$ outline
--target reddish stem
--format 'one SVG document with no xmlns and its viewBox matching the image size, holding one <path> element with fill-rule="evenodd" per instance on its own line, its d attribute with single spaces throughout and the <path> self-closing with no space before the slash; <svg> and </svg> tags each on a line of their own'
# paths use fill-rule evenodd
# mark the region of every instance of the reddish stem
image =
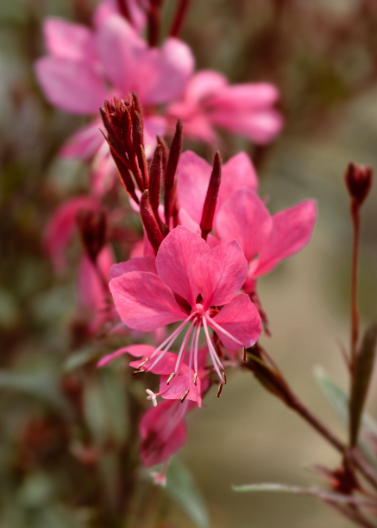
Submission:
<svg viewBox="0 0 377 528">
<path fill-rule="evenodd" d="M 359 332 L 359 313 L 357 299 L 358 273 L 358 259 L 359 245 L 360 223 L 359 204 L 353 199 L 351 205 L 351 210 L 354 232 L 353 240 L 352 261 L 351 297 L 351 372 L 354 372 L 356 363 L 357 347 Z"/>
<path fill-rule="evenodd" d="M 190 0 L 181 0 L 176 12 L 172 26 L 170 32 L 170 36 L 175 37 L 179 35 L 182 25 L 190 3 Z"/>
</svg>

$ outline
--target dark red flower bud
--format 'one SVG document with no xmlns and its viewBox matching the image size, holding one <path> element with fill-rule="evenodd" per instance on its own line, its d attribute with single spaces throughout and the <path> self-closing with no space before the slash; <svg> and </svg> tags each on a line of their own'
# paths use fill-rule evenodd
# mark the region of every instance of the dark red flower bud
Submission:
<svg viewBox="0 0 377 528">
<path fill-rule="evenodd" d="M 373 175 L 373 168 L 364 166 L 350 163 L 345 173 L 345 180 L 348 191 L 352 198 L 355 202 L 357 206 L 361 206 L 367 196 L 368 195 L 372 185 Z"/>
<path fill-rule="evenodd" d="M 150 199 L 153 211 L 157 213 L 160 202 L 160 197 L 161 187 L 163 175 L 163 148 L 159 143 L 155 150 L 153 158 L 151 163 L 149 177 L 150 182 L 149 186 L 150 194 Z"/>
<path fill-rule="evenodd" d="M 208 235 L 212 229 L 214 216 L 217 203 L 218 194 L 220 186 L 221 180 L 221 169 L 222 165 L 221 158 L 219 152 L 216 152 L 213 163 L 213 167 L 204 205 L 202 215 L 200 226 L 202 233 L 202 237 L 205 241 Z"/>
<path fill-rule="evenodd" d="M 172 214 L 175 196 L 174 190 L 175 176 L 178 163 L 182 147 L 182 141 L 183 129 L 182 120 L 179 119 L 176 126 L 176 130 L 171 145 L 165 178 L 165 222 L 169 227 L 169 220 Z"/>
<path fill-rule="evenodd" d="M 140 206 L 140 212 L 143 223 L 148 237 L 156 253 L 160 245 L 163 240 L 163 236 L 154 214 L 150 200 L 149 191 L 148 189 L 143 192 L 141 199 Z"/>
<path fill-rule="evenodd" d="M 104 246 L 106 242 L 107 225 L 106 216 L 103 211 L 95 211 L 88 209 L 81 209 L 78 213 L 76 219 L 85 250 L 90 260 L 95 264 L 98 255 Z"/>
</svg>

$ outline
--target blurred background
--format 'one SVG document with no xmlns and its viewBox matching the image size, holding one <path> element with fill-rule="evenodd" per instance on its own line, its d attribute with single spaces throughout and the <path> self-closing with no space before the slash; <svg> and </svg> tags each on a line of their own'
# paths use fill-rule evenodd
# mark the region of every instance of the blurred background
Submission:
<svg viewBox="0 0 377 528">
<path fill-rule="evenodd" d="M 270 321 L 272 337 L 261 339 L 305 402 L 344 439 L 347 435 L 325 400 L 313 379 L 313 368 L 320 364 L 339 385 L 346 389 L 346 376 L 338 342 L 349 343 L 350 260 L 352 237 L 349 203 L 342 176 L 349 161 L 377 166 L 377 4 L 372 0 L 320 0 L 193 0 L 180 37 L 192 47 L 198 69 L 213 68 L 227 75 L 231 82 L 270 81 L 282 92 L 279 106 L 287 123 L 282 134 L 271 146 L 255 148 L 245 140 L 224 134 L 222 153 L 224 160 L 240 150 L 246 150 L 255 161 L 261 181 L 261 196 L 267 196 L 272 213 L 310 197 L 318 201 L 319 219 L 310 245 L 259 282 L 259 294 Z M 34 76 L 33 62 L 45 53 L 42 34 L 43 18 L 52 15 L 87 24 L 97 3 L 93 0 L 1 0 L 0 5 L 0 230 L 1 234 L 0 283 L 0 528 L 112 526 L 104 521 L 92 521 L 90 509 L 80 505 L 80 495 L 88 496 L 95 468 L 74 458 L 66 424 L 70 412 L 59 388 L 71 381 L 66 375 L 75 360 L 73 341 L 76 313 L 75 266 L 63 277 L 56 277 L 42 247 L 42 236 L 50 214 L 70 195 L 87 191 L 87 168 L 83 162 L 61 162 L 57 155 L 61 145 L 85 120 L 53 109 L 45 100 Z M 212 392 L 201 409 L 188 416 L 188 443 L 178 455 L 192 473 L 206 501 L 214 528 L 290 528 L 345 527 L 352 526 L 316 499 L 285 495 L 235 494 L 231 485 L 255 482 L 284 482 L 301 485 L 322 484 L 307 470 L 313 462 L 335 467 L 339 457 L 321 438 L 246 373 L 233 371 L 220 400 Z M 363 209 L 360 262 L 360 306 L 362 327 L 376 319 L 377 267 L 377 192 L 374 188 Z M 101 431 L 101 419 L 109 397 L 106 375 L 92 372 L 86 398 L 86 416 L 90 430 Z M 167 501 L 168 522 L 159 526 L 188 528 L 195 525 L 175 503 Z M 369 393 L 368 410 L 376 415 L 377 388 Z M 186 144 L 210 160 L 211 153 L 201 145 Z M 175 2 L 166 0 L 166 21 Z M 127 427 L 127 419 L 119 417 L 118 427 Z M 76 263 L 76 242 L 69 260 Z M 96 389 L 100 377 L 101 390 Z"/>
</svg>

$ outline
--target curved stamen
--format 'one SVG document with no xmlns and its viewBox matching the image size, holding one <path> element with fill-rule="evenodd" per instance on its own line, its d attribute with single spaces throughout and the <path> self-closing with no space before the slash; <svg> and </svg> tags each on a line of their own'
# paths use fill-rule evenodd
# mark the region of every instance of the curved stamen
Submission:
<svg viewBox="0 0 377 528">
<path fill-rule="evenodd" d="M 220 372 L 216 359 L 218 360 L 222 368 L 223 368 L 220 362 L 217 357 L 217 354 L 210 339 L 206 319 L 203 315 L 202 320 L 205 334 L 209 351 L 213 365 L 221 381 L 222 384 L 223 382 L 223 378 Z"/>
<path fill-rule="evenodd" d="M 212 319 L 205 313 L 205 316 L 208 321 L 209 325 L 212 326 L 212 324 L 215 328 L 217 330 L 221 332 L 225 335 L 231 339 L 235 342 L 243 347 L 243 343 L 241 342 L 237 339 L 231 334 L 224 329 Z"/>
</svg>

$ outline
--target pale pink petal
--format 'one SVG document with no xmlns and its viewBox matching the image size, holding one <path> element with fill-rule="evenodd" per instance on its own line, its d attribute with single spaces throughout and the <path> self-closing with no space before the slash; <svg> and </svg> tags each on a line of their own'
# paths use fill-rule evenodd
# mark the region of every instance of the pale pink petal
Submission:
<svg viewBox="0 0 377 528">
<path fill-rule="evenodd" d="M 258 311 L 250 299 L 248 295 L 241 293 L 235 297 L 229 304 L 225 305 L 213 319 L 214 321 L 239 341 L 246 347 L 253 346 L 259 337 L 261 332 L 261 323 Z M 215 328 L 214 329 L 224 345 L 231 350 L 235 350 L 242 347 L 220 331 Z"/>
<path fill-rule="evenodd" d="M 94 24 L 97 28 L 104 23 L 109 17 L 115 14 L 120 14 L 117 0 L 105 0 L 100 3 L 95 12 L 94 19 Z M 137 0 L 122 0 L 127 2 L 127 4 L 130 14 L 132 26 L 139 31 L 144 27 L 145 23 L 145 15 L 142 9 L 141 9 Z"/>
<path fill-rule="evenodd" d="M 217 215 L 216 222 L 216 229 L 220 239 L 224 242 L 235 239 L 240 245 L 244 253 L 247 260 L 250 261 L 261 250 L 267 239 L 272 228 L 272 220 L 270 215 L 261 199 L 257 196 L 255 192 L 249 189 L 242 188 L 235 192 L 229 199 L 225 201 Z"/>
<path fill-rule="evenodd" d="M 205 97 L 213 94 L 222 88 L 227 87 L 227 81 L 226 77 L 215 71 L 207 70 L 203 70 L 193 75 L 187 87 L 185 94 L 186 100 L 193 104 L 197 104 Z"/>
<path fill-rule="evenodd" d="M 205 199 L 212 169 L 210 165 L 204 159 L 200 157 L 192 151 L 185 151 L 181 156 L 178 164 L 177 175 L 177 195 L 179 207 L 184 208 L 193 220 L 198 224 L 201 222 L 202 212 Z"/>
<path fill-rule="evenodd" d="M 217 212 L 226 199 L 232 196 L 232 194 L 242 187 L 249 188 L 254 191 L 257 191 L 258 185 L 258 178 L 255 170 L 248 155 L 244 152 L 240 152 L 240 153 L 232 157 L 223 165 L 222 170 L 221 183 L 219 191 L 217 206 Z"/>
<path fill-rule="evenodd" d="M 281 260 L 290 256 L 298 252 L 309 242 L 312 235 L 317 215 L 316 203 L 313 199 L 299 203 L 295 206 L 282 211 L 276 214 L 272 217 L 273 223 L 273 227 L 270 235 L 260 252 L 259 258 L 253 273 L 254 276 L 259 276 L 268 272 L 278 264 Z"/>
<path fill-rule="evenodd" d="M 157 355 L 143 364 L 142 368 L 147 371 L 156 374 L 161 375 L 161 374 L 169 376 L 174 370 L 176 364 L 177 358 L 177 354 L 170 352 L 166 352 L 162 358 L 154 365 L 157 358 Z M 130 364 L 131 367 L 138 369 L 140 364 L 140 360 L 136 361 L 132 361 Z M 142 355 L 146 357 L 151 357 L 152 353 L 154 352 L 155 348 L 151 347 L 154 349 Z"/>
<path fill-rule="evenodd" d="M 197 234 L 190 232 L 185 226 L 178 226 L 170 232 L 161 244 L 156 257 L 156 267 L 159 275 L 164 282 L 176 293 L 188 301 L 193 308 L 199 293 L 199 289 L 193 277 L 192 269 L 194 264 L 197 259 L 209 252 L 209 248 L 205 241 Z"/>
<path fill-rule="evenodd" d="M 239 135 L 243 135 L 252 141 L 259 144 L 265 144 L 273 140 L 280 132 L 283 126 L 283 120 L 281 115 L 274 109 L 245 109 L 240 111 L 223 108 L 220 108 L 208 115 L 211 122 Z"/>
<path fill-rule="evenodd" d="M 144 104 L 159 104 L 168 102 L 179 97 L 183 93 L 189 79 L 192 74 L 194 67 L 194 59 L 191 50 L 186 44 L 175 38 L 168 38 L 164 43 L 161 49 L 152 49 L 143 55 L 138 66 L 136 83 L 137 81 L 138 87 L 136 90 Z"/>
<path fill-rule="evenodd" d="M 103 137 L 99 130 L 101 126 L 100 120 L 96 120 L 81 128 L 70 137 L 60 151 L 61 156 L 66 159 L 76 158 L 85 159 L 91 158 L 98 150 L 104 142 Z"/>
<path fill-rule="evenodd" d="M 121 96 L 125 97 L 137 88 L 134 83 L 138 76 L 138 70 L 141 60 L 144 55 L 147 45 L 137 34 L 130 24 L 121 16 L 114 15 L 108 18 L 98 29 L 96 36 L 97 51 L 104 69 L 107 79 L 121 92 Z"/>
<path fill-rule="evenodd" d="M 115 169 L 113 160 L 109 152 L 109 148 L 106 142 L 104 141 L 97 152 L 92 162 L 90 176 L 90 182 L 92 194 L 101 197 L 111 189 L 115 182 Z"/>
<path fill-rule="evenodd" d="M 140 357 L 149 356 L 155 351 L 155 347 L 149 345 L 139 344 L 131 345 L 123 347 L 101 358 L 97 364 L 97 368 L 99 368 L 107 365 L 115 359 L 122 355 L 127 353 L 135 357 Z M 140 363 L 140 360 L 137 362 Z"/>
<path fill-rule="evenodd" d="M 168 460 L 175 452 L 183 446 L 186 441 L 186 427 L 183 419 L 174 420 L 174 417 L 179 411 L 180 402 L 172 401 L 164 401 L 157 406 L 150 409 L 144 414 L 140 422 L 139 427 L 141 438 L 140 455 L 144 466 L 149 467 Z"/>
<path fill-rule="evenodd" d="M 188 112 L 186 116 L 181 105 L 176 104 L 169 107 L 169 114 L 177 118 L 181 118 L 183 122 L 183 128 L 184 136 L 200 140 L 213 145 L 217 143 L 218 139 L 213 127 L 208 117 L 204 114 L 195 114 Z"/>
<path fill-rule="evenodd" d="M 234 239 L 233 241 L 219 245 L 203 256 L 196 261 L 193 267 L 193 275 L 203 299 L 203 304 L 205 311 L 211 306 L 221 306 L 230 302 L 233 298 L 235 294 L 239 292 L 246 278 L 248 270 L 248 264 L 238 243 Z"/>
<path fill-rule="evenodd" d="M 268 83 L 243 83 L 245 84 L 227 85 L 229 86 L 220 87 L 212 97 L 207 100 L 207 106 L 215 106 L 229 110 L 235 110 L 264 109 L 271 107 L 279 98 L 279 93 L 276 87 Z"/>
<path fill-rule="evenodd" d="M 89 62 L 81 61 L 73 61 L 69 59 L 49 56 L 39 59 L 35 65 L 37 77 L 47 99 L 51 104 L 65 111 L 76 114 L 96 114 L 99 108 L 102 104 L 107 94 L 101 79 L 93 67 Z"/>
<path fill-rule="evenodd" d="M 145 332 L 154 330 L 160 327 L 170 323 L 185 319 L 186 315 L 180 309 L 171 291 L 158 276 L 147 272 L 130 272 L 110 280 L 109 286 L 114 299 L 115 305 L 121 319 L 126 325 L 133 329 Z"/>
<path fill-rule="evenodd" d="M 88 28 L 82 25 L 73 23 L 54 17 L 49 17 L 44 21 L 43 29 L 45 42 L 48 52 L 52 55 L 73 60 L 96 61 L 96 55 L 94 45 L 94 37 L 92 31 Z"/>
<path fill-rule="evenodd" d="M 95 199 L 89 196 L 79 196 L 69 200 L 58 208 L 50 219 L 44 234 L 44 246 L 54 265 L 55 269 L 59 272 L 65 271 L 66 265 L 64 254 L 66 247 L 70 240 L 76 225 L 76 215 L 80 209 L 98 209 L 98 203 Z"/>
<path fill-rule="evenodd" d="M 144 255 L 144 241 L 143 239 L 136 242 L 135 243 L 132 248 L 130 254 L 130 258 L 136 258 L 143 257 Z"/>
<path fill-rule="evenodd" d="M 140 257 L 138 258 L 133 258 L 127 261 L 115 264 L 111 267 L 110 274 L 110 280 L 114 278 L 133 271 L 140 271 L 149 272 L 157 274 L 155 263 L 155 259 L 150 257 Z"/>
<path fill-rule="evenodd" d="M 186 211 L 184 208 L 180 208 L 179 211 L 179 223 L 187 228 L 194 233 L 201 235 L 201 230 L 200 225 L 196 223 Z"/>
<path fill-rule="evenodd" d="M 207 237 L 206 241 L 210 248 L 211 249 L 213 249 L 218 246 L 221 242 L 219 239 L 210 233 Z"/>
</svg>

